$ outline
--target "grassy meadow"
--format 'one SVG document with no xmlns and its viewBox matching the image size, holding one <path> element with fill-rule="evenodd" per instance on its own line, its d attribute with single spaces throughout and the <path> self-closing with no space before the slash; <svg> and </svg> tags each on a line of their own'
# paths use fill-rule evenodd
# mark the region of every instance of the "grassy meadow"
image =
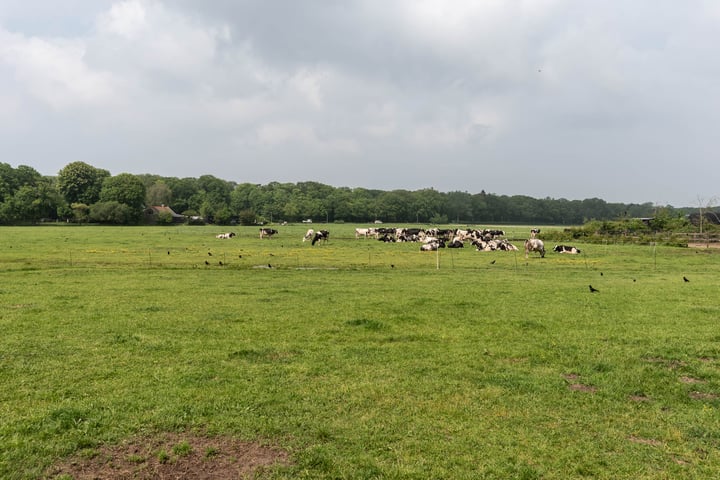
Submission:
<svg viewBox="0 0 720 480">
<path fill-rule="evenodd" d="M 255 440 L 287 450 L 293 463 L 264 472 L 269 478 L 422 479 L 691 479 L 720 477 L 720 304 L 720 251 L 641 245 L 579 245 L 582 255 L 532 254 L 527 261 L 523 252 L 478 252 L 471 248 L 420 253 L 418 244 L 391 244 L 353 238 L 354 225 L 313 225 L 331 230 L 330 242 L 313 246 L 301 240 L 307 225 L 278 226 L 279 236 L 261 240 L 251 227 L 121 227 L 79 226 L 1 227 L 0 240 L 0 479 L 45 479 L 50 466 L 70 456 L 92 456 L 100 446 L 158 432 L 197 432 Z M 530 227 L 505 227 L 520 248 Z M 214 235 L 233 229 L 239 235 L 220 241 Z"/>
</svg>

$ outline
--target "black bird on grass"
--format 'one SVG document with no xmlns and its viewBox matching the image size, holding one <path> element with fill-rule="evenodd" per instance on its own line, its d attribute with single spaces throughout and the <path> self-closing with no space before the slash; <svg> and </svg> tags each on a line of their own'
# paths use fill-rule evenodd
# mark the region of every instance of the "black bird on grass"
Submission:
<svg viewBox="0 0 720 480">
<path fill-rule="evenodd" d="M 489 263 L 491 264 L 495 264 L 496 260 L 493 260 Z"/>
<path fill-rule="evenodd" d="M 205 265 L 209 265 L 209 263 L 206 259 L 205 264 Z"/>
<path fill-rule="evenodd" d="M 683 281 L 685 282 L 689 282 L 689 279 L 687 277 L 683 276 Z"/>
<path fill-rule="evenodd" d="M 599 290 L 595 288 L 591 285 L 589 285 L 589 289 L 591 293 L 599 292 Z"/>
<path fill-rule="evenodd" d="M 212 256 L 212 253 L 210 252 L 208 252 L 208 256 Z"/>
</svg>

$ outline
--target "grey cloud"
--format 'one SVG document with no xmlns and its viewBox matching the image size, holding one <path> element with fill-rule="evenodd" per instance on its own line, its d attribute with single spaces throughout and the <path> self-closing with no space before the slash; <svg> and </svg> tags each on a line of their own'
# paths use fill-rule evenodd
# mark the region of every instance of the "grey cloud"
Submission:
<svg viewBox="0 0 720 480">
<path fill-rule="evenodd" d="M 294 2 L 259 0 L 199 2 L 146 0 L 110 1 L 18 2 L 9 0 L 0 10 L 0 161 L 29 164 L 50 175 L 71 161 L 82 160 L 115 173 L 123 171 L 179 176 L 215 175 L 230 180 L 255 182 L 316 180 L 338 186 L 479 191 L 571 198 L 601 197 L 610 201 L 671 203 L 682 206 L 719 193 L 710 175 L 697 174 L 711 167 L 719 148 L 714 131 L 720 105 L 715 91 L 720 62 L 713 50 L 720 38 L 720 9 L 707 2 L 607 2 L 556 0 L 493 2 L 394 1 Z"/>
</svg>

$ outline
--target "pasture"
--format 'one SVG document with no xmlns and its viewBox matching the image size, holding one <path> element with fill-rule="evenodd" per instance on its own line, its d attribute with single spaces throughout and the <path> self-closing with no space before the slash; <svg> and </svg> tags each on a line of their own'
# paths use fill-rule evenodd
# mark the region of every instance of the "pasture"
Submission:
<svg viewBox="0 0 720 480">
<path fill-rule="evenodd" d="M 277 237 L 260 240 L 257 227 L 2 227 L 0 240 L 0 479 L 81 478 L 78 468 L 93 463 L 111 469 L 122 460 L 143 473 L 150 462 L 179 466 L 192 449 L 203 449 L 198 462 L 210 469 L 225 447 L 195 447 L 196 438 L 227 438 L 284 453 L 279 460 L 252 473 L 261 478 L 695 479 L 720 477 L 720 305 L 720 252 L 661 246 L 579 244 L 582 255 L 555 254 L 550 243 L 545 259 L 519 252 L 478 252 L 469 247 L 420 253 L 418 243 L 389 243 L 354 238 L 354 225 L 321 225 L 332 233 L 328 243 L 301 242 L 307 226 L 280 226 Z M 108 458 L 108 449 L 138 439 L 146 441 L 172 434 L 173 446 L 122 452 L 123 459 Z M 529 227 L 504 228 L 512 239 L 527 238 Z M 215 239 L 216 233 L 238 232 L 232 239 Z"/>
</svg>

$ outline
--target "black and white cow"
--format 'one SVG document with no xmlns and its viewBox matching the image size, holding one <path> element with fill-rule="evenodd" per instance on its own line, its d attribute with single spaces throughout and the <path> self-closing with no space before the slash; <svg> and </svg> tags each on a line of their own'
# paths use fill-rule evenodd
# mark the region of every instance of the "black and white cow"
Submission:
<svg viewBox="0 0 720 480">
<path fill-rule="evenodd" d="M 478 251 L 494 251 L 498 250 L 507 251 L 517 251 L 518 249 L 515 245 L 511 243 L 506 239 L 494 239 L 489 241 L 481 240 L 476 240 L 472 242 L 472 245 L 475 246 Z"/>
<path fill-rule="evenodd" d="M 421 252 L 426 251 L 436 251 L 440 248 L 445 248 L 446 246 L 444 241 L 440 240 L 433 242 L 424 244 L 420 246 L 420 250 Z"/>
<path fill-rule="evenodd" d="M 565 245 L 556 245 L 553 249 L 553 251 L 558 253 L 577 254 L 581 253 L 581 250 L 573 246 Z"/>
<path fill-rule="evenodd" d="M 325 230 L 320 230 L 315 233 L 315 234 L 312 240 L 311 244 L 314 245 L 319 241 L 321 240 L 327 242 L 329 239 L 329 231 Z"/>
<path fill-rule="evenodd" d="M 532 230 L 531 228 L 530 234 L 531 238 L 536 238 L 536 237 L 540 232 L 541 230 L 538 228 L 533 228 Z"/>
<path fill-rule="evenodd" d="M 536 238 L 532 238 L 525 241 L 525 256 L 527 259 L 530 251 L 535 251 L 540 253 L 541 258 L 544 258 L 545 253 L 545 249 L 543 241 Z"/>
<path fill-rule="evenodd" d="M 233 232 L 226 232 L 228 233 L 224 233 L 216 235 L 216 238 L 219 239 L 229 239 L 237 235 Z"/>
<path fill-rule="evenodd" d="M 261 227 L 260 230 L 260 237 L 261 239 L 266 237 L 270 238 L 274 235 L 280 233 L 276 230 L 271 228 L 265 228 Z"/>
</svg>

